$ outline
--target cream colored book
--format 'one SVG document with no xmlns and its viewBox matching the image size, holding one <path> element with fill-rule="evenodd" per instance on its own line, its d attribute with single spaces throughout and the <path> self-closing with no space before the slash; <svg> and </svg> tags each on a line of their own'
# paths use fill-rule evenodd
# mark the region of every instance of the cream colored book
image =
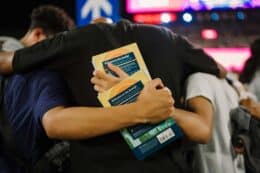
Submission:
<svg viewBox="0 0 260 173">
<path fill-rule="evenodd" d="M 92 61 L 94 68 L 100 70 L 104 70 L 109 74 L 115 75 L 106 65 L 110 63 L 119 67 L 123 70 L 129 75 L 131 75 L 140 70 L 144 71 L 151 80 L 151 77 L 139 49 L 136 43 L 132 43 L 125 46 L 112 50 L 96 55 L 92 57 Z"/>
<path fill-rule="evenodd" d="M 142 71 L 139 71 L 137 72 L 125 79 L 108 90 L 104 92 L 100 93 L 99 92 L 98 98 L 101 103 L 104 107 L 109 107 L 115 105 L 121 105 L 135 101 L 137 94 L 139 95 L 139 93 L 143 88 L 144 84 L 148 82 L 149 80 L 148 76 Z M 135 100 L 130 100 L 131 98 Z"/>
</svg>

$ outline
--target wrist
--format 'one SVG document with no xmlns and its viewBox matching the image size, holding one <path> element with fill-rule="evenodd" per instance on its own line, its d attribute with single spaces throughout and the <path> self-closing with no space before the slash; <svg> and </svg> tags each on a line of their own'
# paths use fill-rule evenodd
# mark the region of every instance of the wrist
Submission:
<svg viewBox="0 0 260 173">
<path fill-rule="evenodd" d="M 174 108 L 171 114 L 171 116 L 177 123 L 179 120 L 178 121 L 180 114 L 179 110 L 180 111 L 178 108 Z"/>
<path fill-rule="evenodd" d="M 146 118 L 147 116 L 147 112 L 149 111 L 146 111 L 145 106 L 142 102 L 138 101 L 134 103 L 133 104 L 133 111 L 135 114 L 135 116 L 133 117 L 135 117 L 133 121 L 136 123 L 147 123 L 150 121 Z"/>
</svg>

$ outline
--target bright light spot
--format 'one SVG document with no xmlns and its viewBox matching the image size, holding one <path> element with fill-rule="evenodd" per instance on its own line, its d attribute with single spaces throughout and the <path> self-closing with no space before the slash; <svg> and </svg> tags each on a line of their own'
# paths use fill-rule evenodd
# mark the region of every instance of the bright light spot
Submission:
<svg viewBox="0 0 260 173">
<path fill-rule="evenodd" d="M 164 13 L 161 15 L 161 19 L 162 23 L 167 23 L 171 22 L 171 18 L 170 14 L 166 13 Z"/>
<path fill-rule="evenodd" d="M 193 18 L 191 14 L 189 13 L 184 13 L 182 17 L 185 22 L 190 23 L 191 22 Z"/>
<path fill-rule="evenodd" d="M 214 29 L 204 29 L 201 31 L 201 35 L 203 39 L 217 39 L 218 35 L 217 31 Z"/>
<path fill-rule="evenodd" d="M 172 22 L 174 22 L 178 19 L 177 18 L 176 14 L 172 13 L 157 14 L 156 12 L 156 14 L 152 13 L 148 13 L 146 14 L 137 14 L 133 16 L 133 20 L 138 23 L 142 23 L 157 24 Z"/>
</svg>

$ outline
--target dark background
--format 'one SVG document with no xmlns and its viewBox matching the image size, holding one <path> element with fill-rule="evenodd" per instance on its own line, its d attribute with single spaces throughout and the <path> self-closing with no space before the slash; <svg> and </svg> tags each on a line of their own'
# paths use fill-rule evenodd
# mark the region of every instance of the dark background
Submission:
<svg viewBox="0 0 260 173">
<path fill-rule="evenodd" d="M 167 26 L 175 32 L 183 35 L 188 37 L 193 43 L 201 46 L 202 47 L 246 47 L 255 39 L 260 36 L 260 8 L 256 9 L 239 10 L 244 12 L 246 16 L 246 20 L 240 21 L 235 18 L 237 10 L 227 10 L 217 11 L 222 18 L 217 22 L 209 20 L 210 13 L 213 11 L 198 12 L 194 12 L 194 16 L 202 16 L 200 21 L 196 20 L 189 24 L 185 23 L 180 20 Z M 13 36 L 19 38 L 26 32 L 30 21 L 30 14 L 32 9 L 40 5 L 47 4 L 51 4 L 56 5 L 65 9 L 74 20 L 76 20 L 76 4 L 76 0 L 7 0 L 1 0 L 0 7 L 0 35 Z M 201 38 L 200 33 L 203 28 L 212 28 L 218 31 L 219 37 L 215 40 L 206 40 Z M 124 8 L 125 6 L 124 0 L 119 0 L 121 8 L 121 16 L 125 18 L 132 19 L 131 15 L 126 13 Z M 176 15 L 182 15 L 181 13 Z"/>
<path fill-rule="evenodd" d="M 47 4 L 51 4 L 59 6 L 63 8 L 75 19 L 75 4 L 74 0 L 14 0 L 1 0 L 0 7 L 0 35 L 7 35 L 11 36 L 20 37 L 25 33 L 29 25 L 30 19 L 30 14 L 32 10 L 32 9 L 40 5 Z"/>
</svg>

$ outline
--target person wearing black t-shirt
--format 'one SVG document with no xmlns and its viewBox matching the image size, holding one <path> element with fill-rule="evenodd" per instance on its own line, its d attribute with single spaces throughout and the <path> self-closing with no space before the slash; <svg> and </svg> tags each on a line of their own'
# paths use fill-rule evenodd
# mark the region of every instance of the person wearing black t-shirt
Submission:
<svg viewBox="0 0 260 173">
<path fill-rule="evenodd" d="M 200 49 L 196 49 L 184 38 L 163 27 L 148 25 L 129 23 L 131 22 L 123 20 L 115 24 L 92 24 L 67 32 L 61 33 L 53 38 L 31 47 L 14 52 L 6 53 L 0 53 L 0 72 L 5 73 L 12 72 L 19 73 L 42 67 L 56 71 L 65 79 L 71 91 L 77 105 L 82 106 L 101 106 L 96 97 L 96 94 L 90 81 L 94 69 L 91 62 L 92 56 L 115 48 L 129 43 L 136 42 L 141 52 L 152 78 L 160 77 L 165 85 L 171 90 L 175 101 L 175 107 L 182 108 L 181 97 L 183 96 L 185 79 L 191 74 L 195 72 L 204 72 L 213 74 L 221 77 L 225 77 L 225 70 L 219 66 Z M 187 172 L 192 170 L 192 153 L 187 151 L 186 142 L 177 141 L 143 161 L 138 161 L 123 140 L 119 132 L 108 133 L 110 134 L 87 138 L 86 140 L 72 142 L 72 172 L 87 172 L 96 173 L 111 172 L 115 173 L 130 172 L 140 173 L 177 172 Z M 192 124 L 194 118 L 193 113 L 187 113 L 187 124 Z M 116 47 L 108 37 L 106 33 L 111 34 L 119 44 Z M 198 121 L 196 121 L 198 128 L 202 124 Z M 198 142 L 200 139 L 195 138 L 193 141 Z"/>
</svg>

